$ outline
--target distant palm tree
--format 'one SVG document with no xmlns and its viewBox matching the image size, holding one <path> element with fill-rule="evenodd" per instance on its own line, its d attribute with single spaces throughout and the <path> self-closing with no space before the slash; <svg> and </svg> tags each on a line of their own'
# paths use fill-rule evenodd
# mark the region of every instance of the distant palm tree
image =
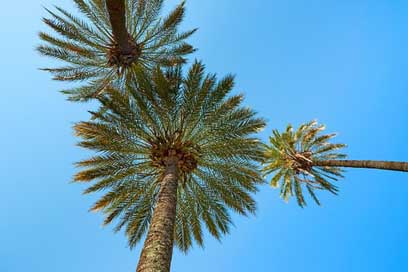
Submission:
<svg viewBox="0 0 408 272">
<path fill-rule="evenodd" d="M 60 67 L 43 69 L 52 73 L 55 80 L 70 81 L 86 81 L 87 83 L 76 88 L 63 91 L 73 101 L 83 101 L 95 97 L 102 92 L 104 87 L 114 81 L 120 84 L 130 78 L 136 67 L 151 70 L 158 65 L 163 66 L 174 66 L 185 62 L 184 56 L 193 52 L 194 48 L 184 41 L 194 33 L 196 29 L 186 32 L 178 33 L 177 29 L 183 18 L 185 11 L 183 0 L 164 20 L 159 17 L 164 0 L 106 0 L 79 0 L 74 0 L 79 10 L 87 20 L 79 18 L 61 8 L 56 7 L 58 13 L 47 9 L 51 17 L 42 20 L 57 33 L 56 37 L 44 32 L 40 32 L 40 38 L 46 43 L 39 46 L 38 50 L 41 54 L 64 61 L 67 65 Z"/>
<path fill-rule="evenodd" d="M 172 255 L 173 243 L 186 253 L 195 240 L 199 246 L 203 246 L 203 234 L 202 225 L 206 226 L 209 232 L 218 239 L 229 231 L 231 220 L 228 208 L 243 215 L 255 212 L 256 205 L 250 194 L 257 191 L 257 184 L 262 183 L 256 163 L 263 158 L 262 146 L 254 134 L 264 127 L 264 120 L 257 118 L 251 109 L 241 106 L 242 95 L 227 96 L 233 87 L 233 78 L 228 76 L 218 82 L 215 75 L 205 75 L 203 65 L 196 62 L 184 77 L 179 68 L 164 72 L 155 68 L 151 78 L 140 69 L 136 68 L 137 86 L 129 86 L 126 94 L 113 88 L 107 88 L 105 93 L 99 99 L 107 111 L 103 113 L 94 113 L 94 120 L 75 124 L 76 135 L 82 138 L 80 146 L 97 151 L 98 155 L 77 164 L 86 168 L 74 177 L 77 182 L 97 182 L 84 192 L 88 193 L 109 190 L 90 210 L 103 212 L 107 215 L 104 224 L 110 224 L 114 219 L 118 219 L 117 232 L 125 227 L 130 247 L 134 247 L 148 230 L 137 271 L 169 271 Z"/>
<path fill-rule="evenodd" d="M 408 162 L 402 162 L 378 161 L 354 160 L 340 160 L 347 156 L 335 151 L 346 146 L 343 144 L 335 144 L 327 142 L 337 134 L 320 135 L 319 133 L 325 129 L 325 125 L 319 125 L 315 120 L 306 124 L 301 125 L 295 132 L 290 124 L 285 132 L 281 133 L 276 130 L 273 131 L 273 137 L 270 137 L 270 145 L 266 147 L 264 166 L 263 170 L 264 175 L 274 174 L 270 184 L 277 188 L 281 181 L 281 196 L 287 201 L 291 196 L 295 195 L 298 203 L 302 207 L 306 205 L 302 190 L 302 185 L 304 185 L 316 203 L 320 205 L 320 203 L 314 192 L 315 189 L 327 190 L 336 195 L 339 189 L 328 180 L 336 181 L 342 177 L 342 167 L 363 168 L 369 168 L 402 171 L 408 172 Z"/>
</svg>

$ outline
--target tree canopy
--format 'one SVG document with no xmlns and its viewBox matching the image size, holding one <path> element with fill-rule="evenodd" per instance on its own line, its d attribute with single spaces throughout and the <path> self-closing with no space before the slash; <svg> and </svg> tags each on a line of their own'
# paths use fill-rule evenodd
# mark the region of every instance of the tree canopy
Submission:
<svg viewBox="0 0 408 272">
<path fill-rule="evenodd" d="M 126 10 L 126 23 L 129 41 L 132 50 L 126 54 L 122 54 L 114 37 L 106 5 L 104 0 L 73 0 L 81 14 L 80 18 L 59 7 L 55 7 L 55 11 L 48 9 L 49 17 L 42 20 L 54 31 L 53 35 L 42 31 L 39 36 L 44 43 L 38 47 L 38 51 L 42 54 L 64 62 L 63 66 L 42 69 L 51 72 L 55 80 L 81 82 L 80 85 L 62 92 L 68 95 L 68 100 L 77 101 L 85 101 L 96 97 L 103 92 L 104 87 L 115 82 L 119 85 L 123 85 L 126 81 L 131 80 L 135 69 L 140 68 L 150 71 L 158 65 L 165 67 L 178 65 L 185 62 L 185 56 L 193 52 L 194 48 L 189 44 L 185 40 L 194 33 L 195 29 L 179 33 L 178 28 L 185 14 L 184 0 L 164 18 L 160 17 L 164 0 L 126 0 L 125 4 Z"/>
<path fill-rule="evenodd" d="M 321 205 L 314 191 L 316 190 L 326 190 L 337 195 L 338 188 L 331 182 L 336 181 L 342 176 L 342 168 L 334 166 L 318 166 L 314 165 L 314 161 L 332 160 L 344 158 L 347 156 L 336 151 L 346 146 L 343 144 L 336 144 L 328 141 L 337 135 L 335 133 L 323 135 L 319 134 L 325 129 L 324 125 L 318 124 L 316 120 L 300 125 L 298 129 L 294 130 L 290 124 L 283 133 L 273 129 L 273 135 L 269 140 L 270 144 L 266 146 L 264 166 L 262 170 L 265 176 L 272 173 L 271 186 L 276 188 L 281 187 L 281 197 L 287 202 L 291 196 L 295 196 L 299 205 L 303 207 L 306 203 L 303 193 L 302 187 L 307 189 L 307 190 L 316 203 Z"/>
<path fill-rule="evenodd" d="M 91 193 L 101 191 L 108 191 L 92 208 L 93 211 L 101 211 L 105 213 L 105 225 L 117 220 L 116 232 L 124 228 L 131 247 L 135 246 L 146 231 L 150 223 L 164 169 L 163 159 L 172 151 L 179 159 L 180 180 L 177 195 L 177 214 L 175 232 L 175 244 L 183 251 L 187 251 L 195 241 L 199 246 L 203 245 L 203 225 L 217 239 L 228 232 L 231 222 L 230 209 L 243 215 L 254 213 L 257 206 L 251 195 L 257 191 L 257 185 L 263 183 L 258 168 L 258 163 L 263 157 L 263 147 L 254 134 L 264 127 L 264 120 L 257 117 L 254 111 L 241 105 L 244 96 L 230 94 L 234 84 L 233 76 L 227 76 L 219 80 L 212 74 L 205 74 L 204 66 L 196 61 L 184 76 L 180 67 L 164 70 L 156 68 L 150 77 L 143 69 L 135 68 L 137 84 L 127 84 L 126 93 L 109 86 L 99 100 L 107 110 L 102 113 L 93 113 L 94 120 L 78 123 L 75 127 L 76 134 L 81 137 L 80 146 L 97 152 L 96 156 L 77 163 L 83 169 L 74 177 L 77 182 L 94 182 L 84 193 Z"/>
</svg>

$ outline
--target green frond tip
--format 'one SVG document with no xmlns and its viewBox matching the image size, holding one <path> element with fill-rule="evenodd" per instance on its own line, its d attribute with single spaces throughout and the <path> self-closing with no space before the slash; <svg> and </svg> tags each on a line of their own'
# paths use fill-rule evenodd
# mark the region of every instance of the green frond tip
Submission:
<svg viewBox="0 0 408 272">
<path fill-rule="evenodd" d="M 257 132 L 265 126 L 265 121 L 257 116 L 253 110 L 242 105 L 243 97 L 239 95 L 230 95 L 234 84 L 232 78 L 228 77 L 218 80 L 215 75 L 205 73 L 204 65 L 200 62 L 196 61 L 188 72 L 184 73 L 179 66 L 167 69 L 154 69 L 150 74 L 141 69 L 135 69 L 136 84 L 128 84 L 125 91 L 110 87 L 98 98 L 102 105 L 102 109 L 91 113 L 93 117 L 90 121 L 77 123 L 74 127 L 75 133 L 80 139 L 79 146 L 95 151 L 97 155 L 76 164 L 82 169 L 74 176 L 75 181 L 90 184 L 84 193 L 105 192 L 90 210 L 105 213 L 105 225 L 117 221 L 116 231 L 124 229 L 131 248 L 137 244 L 149 228 L 160 187 L 160 183 L 165 167 L 165 159 L 171 154 L 177 157 L 177 165 L 179 172 L 176 219 L 174 238 L 175 244 L 185 253 L 195 244 L 204 246 L 204 228 L 215 238 L 220 239 L 227 234 L 232 223 L 231 212 L 246 215 L 255 214 L 256 204 L 252 196 L 263 182 L 258 165 L 263 158 L 263 147 L 256 136 Z"/>
<path fill-rule="evenodd" d="M 341 159 L 347 156 L 336 151 L 346 146 L 343 144 L 335 144 L 330 142 L 337 134 L 320 134 L 324 131 L 325 126 L 320 124 L 315 120 L 301 125 L 295 131 L 290 124 L 283 132 L 276 130 L 272 130 L 272 135 L 269 139 L 269 144 L 265 146 L 264 157 L 262 172 L 264 176 L 271 176 L 270 185 L 274 188 L 281 188 L 281 196 L 286 202 L 293 196 L 297 198 L 298 205 L 302 207 L 306 206 L 306 202 L 303 192 L 307 190 L 313 200 L 320 206 L 320 202 L 315 194 L 315 190 L 326 190 L 337 195 L 338 189 L 332 182 L 338 180 L 342 175 L 342 169 L 338 167 L 328 166 L 322 166 L 324 161 L 331 160 Z"/>
<path fill-rule="evenodd" d="M 104 1 L 98 0 L 74 0 L 80 15 L 75 15 L 59 7 L 52 9 L 46 9 L 48 16 L 42 20 L 50 30 L 50 34 L 44 31 L 40 32 L 39 37 L 42 42 L 37 48 L 38 53 L 61 62 L 61 66 L 47 67 L 42 69 L 51 73 L 54 80 L 74 82 L 80 82 L 74 88 L 64 91 L 70 101 L 86 101 L 94 99 L 104 92 L 106 86 L 112 84 L 123 86 L 133 79 L 133 75 L 136 68 L 144 69 L 149 73 L 157 66 L 173 67 L 186 62 L 186 57 L 195 51 L 195 48 L 185 41 L 197 30 L 178 31 L 185 14 L 184 0 L 172 10 L 167 16 L 161 17 L 161 12 L 164 1 L 153 1 L 125 0 L 126 29 L 128 33 L 128 49 L 124 52 L 114 37 L 109 15 Z"/>
</svg>

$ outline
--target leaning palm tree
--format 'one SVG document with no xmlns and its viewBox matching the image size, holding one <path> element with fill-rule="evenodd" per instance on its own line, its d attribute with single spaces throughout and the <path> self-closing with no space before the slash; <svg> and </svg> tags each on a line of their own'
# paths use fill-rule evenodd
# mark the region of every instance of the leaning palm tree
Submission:
<svg viewBox="0 0 408 272">
<path fill-rule="evenodd" d="M 261 143 L 252 135 L 264 127 L 264 120 L 256 117 L 252 110 L 241 106 L 243 95 L 227 96 L 233 87 L 233 77 L 228 76 L 218 82 L 215 75 L 205 75 L 203 65 L 196 62 L 184 77 L 178 67 L 165 72 L 155 69 L 151 77 L 140 69 L 136 70 L 137 86 L 128 84 L 126 93 L 109 87 L 99 99 L 107 111 L 95 113 L 91 121 L 78 123 L 74 128 L 77 136 L 83 138 L 78 145 L 99 152 L 96 156 L 78 163 L 84 169 L 75 176 L 75 182 L 96 182 L 84 192 L 89 193 L 109 190 L 90 210 L 101 211 L 106 215 L 104 225 L 117 221 L 116 232 L 124 228 L 131 248 L 148 232 L 136 271 L 169 271 L 174 243 L 182 251 L 187 252 L 194 242 L 203 246 L 203 225 L 217 239 L 228 232 L 231 221 L 229 209 L 244 215 L 253 213 L 256 207 L 251 195 L 262 181 L 256 162 L 264 158 Z"/>
<path fill-rule="evenodd" d="M 45 43 L 38 47 L 38 51 L 42 54 L 66 62 L 64 66 L 43 69 L 52 73 L 55 80 L 68 81 L 85 81 L 86 83 L 72 89 L 63 91 L 71 101 L 84 101 L 95 97 L 102 93 L 105 86 L 114 82 L 121 85 L 130 78 L 137 67 L 145 69 L 149 71 L 158 65 L 163 66 L 174 66 L 185 62 L 185 56 L 193 52 L 193 47 L 184 41 L 196 30 L 179 33 L 177 29 L 181 22 L 185 13 L 184 0 L 165 18 L 159 17 L 164 0 L 93 0 L 73 0 L 84 18 L 78 17 L 59 7 L 55 11 L 47 10 L 51 17 L 42 20 L 58 35 L 54 36 L 44 32 L 40 32 L 40 37 Z"/>
<path fill-rule="evenodd" d="M 331 182 L 343 177 L 342 172 L 344 167 L 357 168 L 369 168 L 402 171 L 408 172 L 408 162 L 377 161 L 359 160 L 342 160 L 347 156 L 337 151 L 346 146 L 343 144 L 335 144 L 328 141 L 337 135 L 335 134 L 320 135 L 320 133 L 325 129 L 325 125 L 319 125 L 316 121 L 312 121 L 306 124 L 302 124 L 295 132 L 290 124 L 283 133 L 273 130 L 273 137 L 270 137 L 270 145 L 266 147 L 264 165 L 262 172 L 266 175 L 273 174 L 271 181 L 271 186 L 276 187 L 281 187 L 281 195 L 286 201 L 295 194 L 298 204 L 302 207 L 306 205 L 302 187 L 305 187 L 317 204 L 321 205 L 315 193 L 315 189 L 322 190 L 326 190 L 336 195 L 339 189 Z"/>
</svg>

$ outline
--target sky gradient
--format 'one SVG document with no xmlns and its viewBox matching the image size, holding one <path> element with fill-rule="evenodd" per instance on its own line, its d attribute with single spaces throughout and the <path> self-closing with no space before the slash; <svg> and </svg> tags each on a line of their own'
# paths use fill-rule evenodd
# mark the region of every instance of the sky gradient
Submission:
<svg viewBox="0 0 408 272">
<path fill-rule="evenodd" d="M 191 58 L 203 59 L 209 72 L 217 72 L 220 76 L 232 73 L 237 76 L 236 92 L 246 93 L 246 103 L 268 120 L 268 128 L 260 135 L 265 141 L 273 128 L 283 129 L 288 122 L 297 125 L 315 118 L 326 124 L 328 132 L 340 132 L 337 141 L 348 144 L 349 159 L 395 160 L 408 161 L 408 101 L 407 97 L 408 81 L 408 2 L 400 0 L 308 0 L 207 0 L 203 1 L 189 0 L 183 29 L 200 28 L 190 42 L 199 49 Z M 92 105 L 68 103 L 58 91 L 68 85 L 52 81 L 49 74 L 39 71 L 39 67 L 49 66 L 53 61 L 38 55 L 33 49 L 40 43 L 36 33 L 47 28 L 40 22 L 45 13 L 42 6 L 51 7 L 55 4 L 76 12 L 70 0 L 44 0 L 40 1 L 6 1 L 0 10 L 0 57 L 1 61 L 0 138 L 0 184 L 0 272 L 88 272 L 135 271 L 141 245 L 130 251 L 124 233 L 114 234 L 111 227 L 101 228 L 102 215 L 87 212 L 97 196 L 82 196 L 83 185 L 69 184 L 75 171 L 73 163 L 87 157 L 88 152 L 77 147 L 71 128 L 75 122 L 89 118 L 85 111 Z M 318 208 L 310 199 L 308 208 L 299 209 L 294 198 L 288 205 L 279 199 L 277 190 L 264 185 L 255 197 L 258 202 L 258 215 L 247 218 L 234 216 L 235 226 L 221 243 L 207 236 L 204 250 L 196 247 L 186 256 L 175 249 L 172 271 L 179 272 L 310 271 L 317 272 L 408 271 L 408 173 L 353 169 L 347 171 L 346 178 L 339 183 L 341 194 L 337 197 L 324 193 L 319 193 L 323 206 Z M 170 0 L 165 3 L 172 8 L 178 1 Z"/>
</svg>

